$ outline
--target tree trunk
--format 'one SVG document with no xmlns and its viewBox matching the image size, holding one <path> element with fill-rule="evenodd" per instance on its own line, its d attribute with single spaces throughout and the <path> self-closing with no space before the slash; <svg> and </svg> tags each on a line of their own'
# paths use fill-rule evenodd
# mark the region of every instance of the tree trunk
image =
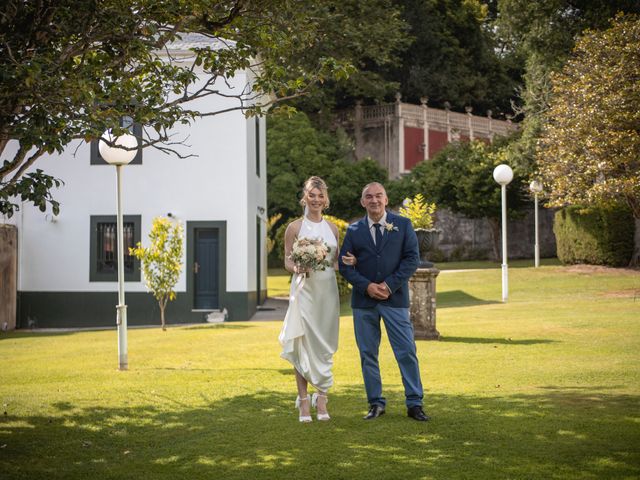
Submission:
<svg viewBox="0 0 640 480">
<path fill-rule="evenodd" d="M 487 218 L 488 222 L 490 226 L 491 238 L 492 236 L 493 252 L 495 261 L 500 261 L 501 257 L 501 235 L 500 220 L 495 218 Z"/>
<path fill-rule="evenodd" d="M 634 250 L 629 266 L 632 267 L 640 267 L 640 218 L 636 216 L 635 221 L 634 246 Z"/>
<path fill-rule="evenodd" d="M 160 312 L 161 316 L 161 322 L 162 330 L 166 332 L 165 315 L 166 299 L 164 299 L 159 301 Z"/>
</svg>

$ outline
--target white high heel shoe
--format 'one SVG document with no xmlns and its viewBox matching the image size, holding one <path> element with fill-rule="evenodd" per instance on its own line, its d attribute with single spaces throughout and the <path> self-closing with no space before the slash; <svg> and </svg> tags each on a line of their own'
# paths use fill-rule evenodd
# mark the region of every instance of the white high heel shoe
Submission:
<svg viewBox="0 0 640 480">
<path fill-rule="evenodd" d="M 299 411 L 300 415 L 299 416 L 299 422 L 303 423 L 307 423 L 312 422 L 312 417 L 309 415 L 302 415 L 301 410 L 301 402 L 309 402 L 309 397 L 307 394 L 307 397 L 301 399 L 298 395 L 295 402 L 295 406 Z"/>
<path fill-rule="evenodd" d="M 324 393 L 313 393 L 312 398 L 312 407 L 317 409 L 317 402 L 319 397 L 323 397 L 323 398 L 327 399 L 325 405 L 328 404 L 328 398 L 326 394 Z M 319 413 L 318 411 L 317 416 L 317 420 L 322 421 L 326 421 L 330 420 L 330 415 L 327 413 Z"/>
</svg>

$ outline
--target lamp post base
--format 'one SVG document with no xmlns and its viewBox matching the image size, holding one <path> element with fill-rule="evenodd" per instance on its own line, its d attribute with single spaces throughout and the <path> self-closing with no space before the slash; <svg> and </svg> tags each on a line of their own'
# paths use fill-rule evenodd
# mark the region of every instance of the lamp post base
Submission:
<svg viewBox="0 0 640 480">
<path fill-rule="evenodd" d="M 116 306 L 117 317 L 116 320 L 118 339 L 119 370 L 122 371 L 128 370 L 128 357 L 127 334 L 127 306 L 122 304 Z"/>
</svg>

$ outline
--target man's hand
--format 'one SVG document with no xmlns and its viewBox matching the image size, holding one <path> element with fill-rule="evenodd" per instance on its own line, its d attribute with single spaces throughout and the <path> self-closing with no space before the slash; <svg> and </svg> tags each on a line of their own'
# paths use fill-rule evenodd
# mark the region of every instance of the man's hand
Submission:
<svg viewBox="0 0 640 480">
<path fill-rule="evenodd" d="M 367 294 L 371 297 L 377 300 L 387 300 L 390 294 L 388 289 L 384 283 L 370 283 L 367 287 Z"/>
<path fill-rule="evenodd" d="M 355 256 L 350 252 L 346 252 L 346 254 L 341 257 L 344 264 L 350 266 L 354 266 L 357 264 L 357 260 Z"/>
</svg>

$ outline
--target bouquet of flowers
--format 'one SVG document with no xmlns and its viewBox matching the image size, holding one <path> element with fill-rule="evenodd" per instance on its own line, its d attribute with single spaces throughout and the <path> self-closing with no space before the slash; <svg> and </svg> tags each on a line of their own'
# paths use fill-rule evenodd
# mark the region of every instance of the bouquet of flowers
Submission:
<svg viewBox="0 0 640 480">
<path fill-rule="evenodd" d="M 292 249 L 291 253 L 289 258 L 297 265 L 312 271 L 325 270 L 330 264 L 327 257 L 332 248 L 319 238 L 316 239 L 303 237 L 295 240 Z"/>
</svg>

